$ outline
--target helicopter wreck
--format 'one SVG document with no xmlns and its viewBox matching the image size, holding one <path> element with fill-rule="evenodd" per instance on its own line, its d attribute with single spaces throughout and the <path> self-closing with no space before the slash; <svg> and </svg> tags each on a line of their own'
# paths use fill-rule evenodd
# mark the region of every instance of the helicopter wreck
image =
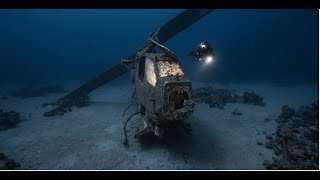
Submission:
<svg viewBox="0 0 320 180">
<path fill-rule="evenodd" d="M 123 60 L 123 62 L 131 67 L 131 82 L 133 85 L 133 100 L 136 105 L 139 106 L 139 111 L 135 114 L 141 114 L 143 118 L 143 125 L 134 137 L 140 136 L 148 132 L 153 132 L 156 136 L 161 137 L 167 134 L 167 131 L 171 128 L 182 127 L 188 134 L 191 130 L 189 124 L 184 121 L 190 117 L 194 109 L 195 104 L 192 95 L 192 85 L 190 80 L 186 75 L 183 70 L 179 60 L 176 55 L 167 48 L 154 40 L 156 36 L 152 36 L 144 49 L 137 53 L 137 57 L 129 60 Z"/>
<path fill-rule="evenodd" d="M 131 82 L 133 85 L 133 94 L 132 96 L 134 104 L 138 106 L 138 111 L 130 116 L 124 125 L 124 133 L 126 137 L 126 123 L 135 115 L 141 114 L 143 118 L 143 124 L 139 131 L 136 133 L 135 137 L 145 134 L 145 132 L 151 132 L 159 137 L 163 137 L 171 127 L 182 127 L 186 132 L 190 132 L 190 125 L 184 121 L 192 114 L 194 107 L 194 103 L 192 95 L 192 83 L 183 70 L 179 60 L 175 54 L 163 45 L 167 41 L 176 35 L 213 11 L 212 9 L 191 9 L 184 11 L 166 23 L 156 31 L 150 34 L 150 37 L 144 47 L 140 49 L 119 64 L 106 71 L 96 78 L 89 81 L 60 99 L 52 105 L 58 106 L 53 109 L 43 114 L 43 116 L 51 116 L 60 115 L 72 111 L 72 107 L 81 107 L 89 105 L 89 98 L 88 94 L 94 90 L 126 73 L 131 70 Z M 207 53 L 212 51 L 203 51 L 208 48 L 201 45 L 202 51 Z"/>
</svg>

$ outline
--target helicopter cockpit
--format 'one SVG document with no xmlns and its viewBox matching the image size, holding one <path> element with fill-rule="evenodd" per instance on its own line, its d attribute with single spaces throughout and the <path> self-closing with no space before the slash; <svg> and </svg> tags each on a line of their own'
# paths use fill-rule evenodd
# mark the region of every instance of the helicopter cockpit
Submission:
<svg viewBox="0 0 320 180">
<path fill-rule="evenodd" d="M 180 61 L 170 60 L 161 60 L 157 61 L 157 68 L 159 72 L 159 77 L 176 76 L 183 76 L 184 74 L 184 73 L 179 62 Z"/>
</svg>

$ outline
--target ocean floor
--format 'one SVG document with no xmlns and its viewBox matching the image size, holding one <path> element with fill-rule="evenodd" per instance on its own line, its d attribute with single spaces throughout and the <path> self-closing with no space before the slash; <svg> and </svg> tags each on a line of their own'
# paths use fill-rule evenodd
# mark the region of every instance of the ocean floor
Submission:
<svg viewBox="0 0 320 180">
<path fill-rule="evenodd" d="M 93 105 L 76 109 L 62 116 L 45 117 L 41 115 L 52 108 L 51 106 L 42 107 L 43 103 L 53 102 L 65 94 L 51 94 L 45 97 L 21 98 L 8 96 L 7 100 L 0 100 L 0 109 L 7 111 L 13 110 L 20 113 L 24 120 L 15 128 L 0 131 L 0 151 L 16 161 L 21 165 L 20 169 L 34 169 L 49 170 L 60 169 L 91 170 L 110 169 L 114 170 L 119 169 L 129 170 L 136 169 L 140 170 L 151 169 L 204 169 L 208 170 L 215 169 L 226 170 L 265 169 L 262 161 L 271 159 L 275 155 L 272 150 L 265 148 L 266 134 L 275 133 L 277 123 L 274 121 L 280 115 L 283 104 L 297 109 L 301 105 L 309 105 L 318 98 L 318 84 L 309 84 L 289 86 L 281 86 L 266 84 L 223 84 L 193 83 L 194 88 L 210 86 L 217 88 L 224 88 L 233 89 L 240 93 L 244 91 L 252 91 L 262 96 L 267 105 L 265 107 L 241 104 L 227 104 L 224 109 L 210 108 L 208 104 L 202 103 L 196 104 L 193 116 L 188 120 L 191 124 L 193 131 L 193 135 L 176 138 L 171 141 L 164 142 L 151 139 L 142 141 L 133 138 L 132 127 L 135 120 L 130 121 L 128 128 L 129 146 L 127 147 L 122 144 L 123 132 L 123 120 L 134 110 L 134 106 L 127 112 L 127 116 L 122 117 L 123 110 L 128 106 L 131 93 L 131 85 L 106 85 L 89 94 Z M 233 110 L 237 108 L 243 115 L 232 115 Z M 0 91 L 3 95 L 8 88 L 14 88 L 7 85 Z M 66 86 L 70 91 L 78 85 Z M 264 121 L 269 117 L 272 121 Z"/>
</svg>

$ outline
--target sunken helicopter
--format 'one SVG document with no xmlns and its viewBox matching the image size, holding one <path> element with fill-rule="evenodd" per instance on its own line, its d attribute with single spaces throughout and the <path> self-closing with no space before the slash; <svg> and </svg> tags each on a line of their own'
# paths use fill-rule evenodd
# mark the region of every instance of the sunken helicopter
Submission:
<svg viewBox="0 0 320 180">
<path fill-rule="evenodd" d="M 133 137 L 140 137 L 146 134 L 151 133 L 159 137 L 163 137 L 167 135 L 170 130 L 177 128 L 183 129 L 187 133 L 191 132 L 190 124 L 185 121 L 192 115 L 195 105 L 192 95 L 192 85 L 191 81 L 184 71 L 178 57 L 169 49 L 163 45 L 167 41 L 176 35 L 213 11 L 212 9 L 189 9 L 182 12 L 154 32 L 150 34 L 148 39 L 145 45 L 130 56 L 97 77 L 85 83 L 81 86 L 61 98 L 55 103 L 55 108 L 43 114 L 43 116 L 49 116 L 62 115 L 72 110 L 72 107 L 81 107 L 89 105 L 89 93 L 107 83 L 117 78 L 130 71 L 133 90 L 132 99 L 132 104 L 125 109 L 123 114 L 132 105 L 136 106 L 138 110 L 125 121 L 124 128 L 124 136 L 125 134 L 124 144 L 127 144 L 126 126 L 129 120 L 134 116 L 139 114 L 143 118 L 140 126 Z M 203 41 L 189 55 L 200 61 L 210 62 L 214 57 L 214 52 L 208 41 Z"/>
</svg>

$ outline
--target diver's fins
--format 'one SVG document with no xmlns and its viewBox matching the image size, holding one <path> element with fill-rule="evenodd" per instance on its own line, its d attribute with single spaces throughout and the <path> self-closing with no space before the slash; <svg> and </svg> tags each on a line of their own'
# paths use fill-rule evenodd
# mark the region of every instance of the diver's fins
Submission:
<svg viewBox="0 0 320 180">
<path fill-rule="evenodd" d="M 193 51 L 192 51 L 187 55 L 194 57 L 196 56 L 196 53 Z"/>
</svg>

